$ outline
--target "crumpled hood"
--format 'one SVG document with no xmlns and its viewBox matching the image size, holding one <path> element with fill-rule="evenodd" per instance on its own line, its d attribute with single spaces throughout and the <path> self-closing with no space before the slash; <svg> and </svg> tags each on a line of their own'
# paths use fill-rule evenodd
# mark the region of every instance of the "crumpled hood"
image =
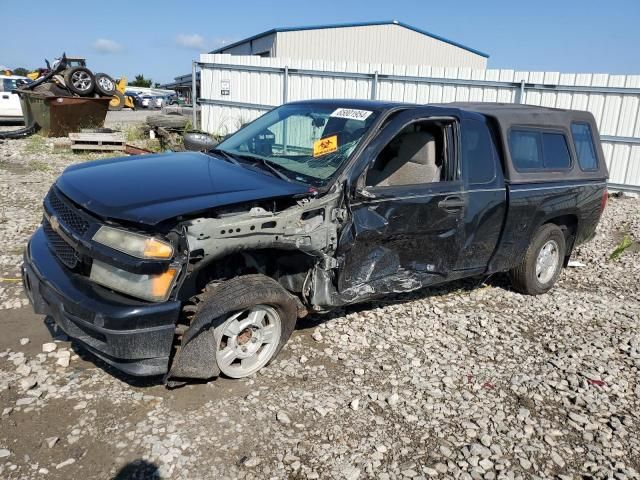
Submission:
<svg viewBox="0 0 640 480">
<path fill-rule="evenodd" d="M 89 162 L 72 166 L 66 169 L 56 182 L 56 186 L 68 197 L 89 211 L 102 217 L 153 225 L 177 216 L 195 213 L 208 209 L 241 202 L 279 197 L 308 192 L 308 187 L 295 183 L 290 183 L 263 173 L 229 163 L 221 159 L 200 153 L 184 152 L 128 157 Z"/>
</svg>

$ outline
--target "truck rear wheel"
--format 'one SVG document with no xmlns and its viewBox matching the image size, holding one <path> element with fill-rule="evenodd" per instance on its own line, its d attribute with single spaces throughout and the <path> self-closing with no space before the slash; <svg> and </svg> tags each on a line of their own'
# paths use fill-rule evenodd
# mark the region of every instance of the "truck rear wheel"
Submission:
<svg viewBox="0 0 640 480">
<path fill-rule="evenodd" d="M 554 224 L 545 224 L 538 229 L 531 242 L 520 265 L 510 271 L 511 280 L 515 289 L 521 293 L 531 295 L 536 295 L 545 293 L 553 287 L 560 275 L 562 270 L 566 248 L 565 236 L 560 228 Z"/>
<path fill-rule="evenodd" d="M 220 374 L 233 378 L 242 378 L 253 374 L 265 366 L 276 357 L 294 330 L 297 318 L 297 300 L 277 282 L 269 277 L 257 274 L 237 277 L 221 283 L 195 297 L 196 310 L 190 326 L 183 336 L 182 346 L 175 359 L 170 376 L 184 378 L 209 378 Z"/>
</svg>

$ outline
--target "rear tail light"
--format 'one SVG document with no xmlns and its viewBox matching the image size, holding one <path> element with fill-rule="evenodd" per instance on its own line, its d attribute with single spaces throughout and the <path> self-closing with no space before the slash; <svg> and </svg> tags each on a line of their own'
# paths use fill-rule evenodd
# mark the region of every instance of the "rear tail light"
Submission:
<svg viewBox="0 0 640 480">
<path fill-rule="evenodd" d="M 608 200 L 608 191 L 605 187 L 601 201 L 601 212 L 604 211 L 605 208 Z"/>
</svg>

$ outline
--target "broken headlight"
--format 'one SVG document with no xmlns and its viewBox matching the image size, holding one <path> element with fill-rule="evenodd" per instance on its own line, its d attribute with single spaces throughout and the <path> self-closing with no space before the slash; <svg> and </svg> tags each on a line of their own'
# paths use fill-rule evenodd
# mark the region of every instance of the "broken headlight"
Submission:
<svg viewBox="0 0 640 480">
<path fill-rule="evenodd" d="M 122 292 L 135 297 L 154 302 L 162 302 L 167 300 L 175 283 L 179 270 L 177 267 L 169 267 L 164 273 L 158 274 L 135 274 L 115 267 L 94 259 L 91 268 L 90 279 L 96 283 L 117 291 Z"/>
<path fill-rule="evenodd" d="M 170 259 L 173 255 L 173 249 L 172 245 L 165 241 L 159 239 L 106 226 L 101 226 L 97 232 L 93 235 L 93 240 L 101 244 L 135 257 L 145 259 Z"/>
</svg>

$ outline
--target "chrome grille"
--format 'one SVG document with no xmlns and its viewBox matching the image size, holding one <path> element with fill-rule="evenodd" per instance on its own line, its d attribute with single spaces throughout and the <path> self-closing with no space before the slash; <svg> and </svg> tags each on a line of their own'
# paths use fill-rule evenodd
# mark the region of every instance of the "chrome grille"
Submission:
<svg viewBox="0 0 640 480">
<path fill-rule="evenodd" d="M 54 213 L 62 223 L 78 235 L 83 235 L 89 229 L 89 223 L 82 218 L 79 214 L 62 201 L 53 189 L 51 189 L 47 197 L 49 203 Z"/>
<path fill-rule="evenodd" d="M 46 217 L 43 221 L 43 228 L 48 240 L 50 247 L 63 264 L 72 269 L 78 265 L 79 260 L 78 255 L 74 248 L 67 243 L 58 233 L 54 231 Z"/>
</svg>

